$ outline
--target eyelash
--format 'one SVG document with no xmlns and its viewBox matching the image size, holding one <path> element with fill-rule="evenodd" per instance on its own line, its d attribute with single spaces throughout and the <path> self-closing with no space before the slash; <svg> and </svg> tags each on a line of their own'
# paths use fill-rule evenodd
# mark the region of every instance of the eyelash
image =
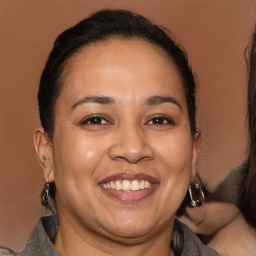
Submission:
<svg viewBox="0 0 256 256">
<path fill-rule="evenodd" d="M 148 121 L 147 121 L 146 125 L 175 125 L 176 124 L 172 118 L 163 116 L 156 116 L 152 118 Z M 154 122 L 154 121 L 157 123 L 152 123 L 150 124 L 150 122 Z"/>
<path fill-rule="evenodd" d="M 111 124 L 111 122 L 110 122 L 104 118 L 100 116 L 96 115 L 95 115 L 88 117 L 84 119 L 80 122 L 80 125 L 100 125 Z M 103 122 L 105 123 L 102 123 Z"/>
<path fill-rule="evenodd" d="M 100 125 L 113 124 L 105 118 L 101 116 L 97 115 L 93 115 L 82 120 L 79 124 L 82 125 Z M 163 116 L 155 116 L 151 118 L 149 118 L 151 119 L 144 124 L 147 125 L 167 125 L 174 125 L 176 124 L 174 120 L 172 118 Z"/>
</svg>

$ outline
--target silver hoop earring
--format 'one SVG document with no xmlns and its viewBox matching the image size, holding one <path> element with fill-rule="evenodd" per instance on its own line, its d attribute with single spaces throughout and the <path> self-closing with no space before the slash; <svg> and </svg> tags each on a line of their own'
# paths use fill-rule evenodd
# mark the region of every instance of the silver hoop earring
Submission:
<svg viewBox="0 0 256 256">
<path fill-rule="evenodd" d="M 196 176 L 194 179 L 195 181 L 189 185 L 188 189 L 191 202 L 190 201 L 190 205 L 194 208 L 195 207 L 199 207 L 203 205 L 204 203 L 204 194 L 202 190 L 201 184 L 198 178 Z"/>
<path fill-rule="evenodd" d="M 48 177 L 47 179 L 43 195 L 41 203 L 42 206 L 47 206 L 48 204 L 49 190 L 49 186 Z"/>
</svg>

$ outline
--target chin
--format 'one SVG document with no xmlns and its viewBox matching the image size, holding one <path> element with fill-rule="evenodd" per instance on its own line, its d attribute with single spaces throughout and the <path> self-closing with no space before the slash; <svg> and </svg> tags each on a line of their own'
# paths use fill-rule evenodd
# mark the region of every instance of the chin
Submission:
<svg viewBox="0 0 256 256">
<path fill-rule="evenodd" d="M 134 217 L 131 216 L 127 218 L 116 217 L 114 222 L 104 228 L 107 232 L 111 234 L 115 237 L 123 239 L 131 239 L 131 241 L 138 239 L 143 238 L 149 234 L 155 229 L 156 229 L 159 222 L 156 220 L 151 220 L 153 219 L 144 215 L 140 218 L 138 218 L 138 216 Z M 110 222 L 106 222 L 107 224 L 112 223 Z"/>
<path fill-rule="evenodd" d="M 119 228 L 109 230 L 108 233 L 111 234 L 112 238 L 112 240 L 125 244 L 130 245 L 128 244 L 133 244 L 136 242 L 138 243 L 145 240 L 146 237 L 150 234 L 153 229 L 154 228 L 144 227 L 139 227 L 136 225 L 132 226 L 134 227 L 117 227 Z"/>
</svg>

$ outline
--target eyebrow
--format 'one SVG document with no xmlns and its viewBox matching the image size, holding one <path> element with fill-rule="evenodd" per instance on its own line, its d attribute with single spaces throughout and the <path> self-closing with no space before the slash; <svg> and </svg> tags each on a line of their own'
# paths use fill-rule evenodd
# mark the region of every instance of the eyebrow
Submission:
<svg viewBox="0 0 256 256">
<path fill-rule="evenodd" d="M 72 111 L 77 107 L 85 103 L 96 103 L 106 105 L 115 104 L 116 102 L 112 97 L 104 96 L 96 96 L 92 95 L 94 96 L 87 96 L 79 100 L 73 105 L 72 104 L 71 111 Z"/>
<path fill-rule="evenodd" d="M 149 98 L 145 101 L 145 105 L 156 105 L 166 103 L 172 103 L 178 106 L 181 110 L 181 111 L 183 110 L 181 105 L 175 98 L 168 96 L 153 96 Z"/>
<path fill-rule="evenodd" d="M 111 105 L 116 103 L 115 99 L 111 97 L 105 96 L 96 96 L 92 95 L 94 96 L 87 96 L 79 100 L 73 105 L 72 104 L 71 111 L 72 111 L 77 107 L 85 103 L 96 103 L 104 105 Z M 168 96 L 152 96 L 146 100 L 144 104 L 147 105 L 156 105 L 166 103 L 172 103 L 176 105 L 182 110 L 182 106 L 181 105 L 175 98 Z"/>
</svg>

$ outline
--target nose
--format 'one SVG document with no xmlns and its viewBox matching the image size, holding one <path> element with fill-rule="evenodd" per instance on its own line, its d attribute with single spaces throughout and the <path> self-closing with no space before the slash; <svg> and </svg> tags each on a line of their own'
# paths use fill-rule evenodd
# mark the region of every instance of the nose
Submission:
<svg viewBox="0 0 256 256">
<path fill-rule="evenodd" d="M 146 137 L 145 133 L 142 128 L 134 127 L 127 127 L 124 129 L 119 129 L 118 133 L 116 134 L 115 135 L 114 142 L 110 148 L 109 149 L 109 155 L 111 159 L 116 160 L 124 160 L 130 163 L 137 163 L 143 160 L 148 160 L 153 159 L 153 150 L 149 143 L 149 142 Z"/>
</svg>

